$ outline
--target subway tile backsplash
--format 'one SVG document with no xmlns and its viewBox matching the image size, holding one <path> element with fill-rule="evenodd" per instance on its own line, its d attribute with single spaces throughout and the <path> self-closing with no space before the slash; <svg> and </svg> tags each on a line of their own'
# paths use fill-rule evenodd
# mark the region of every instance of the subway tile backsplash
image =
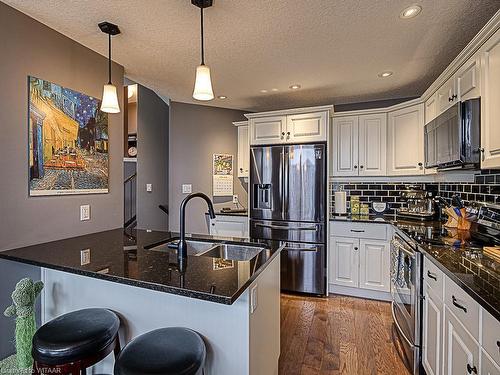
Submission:
<svg viewBox="0 0 500 375">
<path fill-rule="evenodd" d="M 416 186 L 425 190 L 431 191 L 442 196 L 451 202 L 452 195 L 459 194 L 465 203 L 476 201 L 500 204 L 500 170 L 483 170 L 481 173 L 474 176 L 474 182 L 467 183 L 453 182 L 412 182 L 403 180 L 396 182 L 373 182 L 365 181 L 339 182 L 329 181 L 329 194 L 331 201 L 330 209 L 331 209 L 330 215 L 334 214 L 334 193 L 336 189 L 340 188 L 346 191 L 347 199 L 347 207 L 350 208 L 350 197 L 354 195 L 359 196 L 362 203 L 369 203 L 371 213 L 371 202 L 388 202 L 388 213 L 394 213 L 395 209 L 405 205 L 405 203 L 400 197 L 400 191 L 407 189 L 409 185 Z"/>
</svg>

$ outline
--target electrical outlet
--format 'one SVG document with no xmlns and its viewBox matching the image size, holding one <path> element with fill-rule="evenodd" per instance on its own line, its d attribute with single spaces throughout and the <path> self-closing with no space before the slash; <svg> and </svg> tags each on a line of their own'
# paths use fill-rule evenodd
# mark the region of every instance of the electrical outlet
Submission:
<svg viewBox="0 0 500 375">
<path fill-rule="evenodd" d="M 182 193 L 185 194 L 190 194 L 192 191 L 192 184 L 182 184 Z"/>
<path fill-rule="evenodd" d="M 90 205 L 86 204 L 88 205 L 81 205 L 80 208 L 80 221 L 86 221 L 90 220 Z"/>
<path fill-rule="evenodd" d="M 238 197 L 239 196 L 235 194 L 234 196 L 233 194 L 232 201 L 232 202 L 236 204 L 239 203 Z"/>
<path fill-rule="evenodd" d="M 89 249 L 83 249 L 85 250 L 81 250 L 81 264 L 82 266 L 90 264 L 91 260 L 91 250 Z"/>
<path fill-rule="evenodd" d="M 147 185 L 146 183 L 146 191 L 148 192 L 152 192 L 152 184 L 148 183 Z"/>
<path fill-rule="evenodd" d="M 250 313 L 254 313 L 258 306 L 258 285 L 256 285 L 252 287 L 250 291 Z"/>
</svg>

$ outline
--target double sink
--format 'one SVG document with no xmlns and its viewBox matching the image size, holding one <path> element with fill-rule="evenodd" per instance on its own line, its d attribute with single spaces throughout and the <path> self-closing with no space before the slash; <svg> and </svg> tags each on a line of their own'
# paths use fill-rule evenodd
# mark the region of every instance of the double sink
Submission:
<svg viewBox="0 0 500 375">
<path fill-rule="evenodd" d="M 202 256 L 237 261 L 249 261 L 259 255 L 265 249 L 264 247 L 235 244 L 230 243 L 195 240 L 187 240 L 187 254 L 191 256 Z M 169 252 L 177 250 L 178 239 L 174 239 L 151 247 L 146 247 L 148 250 Z"/>
</svg>

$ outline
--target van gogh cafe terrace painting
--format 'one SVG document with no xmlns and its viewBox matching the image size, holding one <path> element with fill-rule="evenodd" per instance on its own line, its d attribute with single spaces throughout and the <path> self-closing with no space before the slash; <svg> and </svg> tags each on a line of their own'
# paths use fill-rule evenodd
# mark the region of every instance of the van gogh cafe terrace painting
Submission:
<svg viewBox="0 0 500 375">
<path fill-rule="evenodd" d="M 42 79 L 29 76 L 29 187 L 31 196 L 44 195 L 108 193 L 108 165 L 109 161 L 108 120 L 107 114 L 100 111 L 100 100 Z"/>
</svg>

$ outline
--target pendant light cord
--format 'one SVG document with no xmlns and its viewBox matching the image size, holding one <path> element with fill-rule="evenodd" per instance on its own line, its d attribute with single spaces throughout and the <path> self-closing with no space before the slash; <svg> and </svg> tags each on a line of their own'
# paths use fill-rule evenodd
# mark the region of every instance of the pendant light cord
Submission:
<svg viewBox="0 0 500 375">
<path fill-rule="evenodd" d="M 203 6 L 199 9 L 201 9 L 201 65 L 204 65 L 204 31 L 203 12 Z"/>
<path fill-rule="evenodd" d="M 112 84 L 111 77 L 111 68 L 112 64 L 111 53 L 111 34 L 108 34 L 108 69 L 109 75 L 108 84 Z"/>
</svg>

